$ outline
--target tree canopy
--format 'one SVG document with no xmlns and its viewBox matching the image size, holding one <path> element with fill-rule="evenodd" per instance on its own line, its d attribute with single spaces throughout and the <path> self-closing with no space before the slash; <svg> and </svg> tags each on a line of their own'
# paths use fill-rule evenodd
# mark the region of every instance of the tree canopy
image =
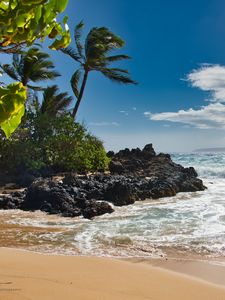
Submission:
<svg viewBox="0 0 225 300">
<path fill-rule="evenodd" d="M 105 27 L 95 27 L 90 30 L 83 44 L 81 40 L 82 32 L 85 23 L 81 22 L 75 27 L 74 36 L 75 44 L 76 48 L 68 47 L 61 49 L 62 52 L 69 56 L 74 60 L 79 63 L 80 67 L 72 76 L 71 81 L 71 85 L 77 100 L 72 114 L 75 119 L 82 98 L 88 77 L 90 71 L 95 71 L 99 72 L 112 81 L 123 84 L 136 84 L 136 82 L 131 79 L 127 70 L 119 68 L 111 67 L 111 64 L 118 61 L 131 58 L 128 56 L 123 54 L 115 55 L 111 55 L 114 50 L 122 48 L 124 45 L 124 40 Z M 81 81 L 80 79 L 83 72 L 83 78 Z"/>
<path fill-rule="evenodd" d="M 53 50 L 68 46 L 70 42 L 70 36 L 69 29 L 66 23 L 68 18 L 66 16 L 63 21 L 65 27 L 56 21 L 57 15 L 63 12 L 68 4 L 68 0 L 23 0 L 19 1 L 15 0 L 0 0 L 0 52 L 11 53 L 18 49 L 19 46 L 24 45 L 29 46 L 33 44 L 36 39 L 41 39 L 42 41 L 47 37 L 54 40 L 50 47 Z"/>
<path fill-rule="evenodd" d="M 57 16 L 64 11 L 68 3 L 68 0 L 4 0 L 0 0 L 0 53 L 14 53 L 19 52 L 22 46 L 31 46 L 37 39 L 43 42 L 47 37 L 53 40 L 52 44 L 49 47 L 54 50 L 66 47 L 70 44 L 71 39 L 69 29 L 67 23 L 67 16 L 63 20 L 63 24 L 57 22 Z M 8 86 L 0 85 L 0 128 L 4 131 L 6 136 L 9 136 L 18 126 L 24 113 L 24 106 L 26 99 L 26 90 L 21 83 L 16 82 Z"/>
<path fill-rule="evenodd" d="M 33 83 L 37 83 L 48 80 L 52 80 L 61 75 L 55 71 L 55 67 L 53 63 L 50 59 L 50 55 L 42 51 L 37 47 L 32 47 L 27 51 L 20 54 L 17 53 L 13 54 L 12 64 L 4 64 L 0 65 L 2 71 L 8 75 L 12 79 L 21 82 L 25 86 L 33 90 L 40 90 L 44 89 L 40 86 L 32 85 L 31 86 L 30 81 Z"/>
</svg>

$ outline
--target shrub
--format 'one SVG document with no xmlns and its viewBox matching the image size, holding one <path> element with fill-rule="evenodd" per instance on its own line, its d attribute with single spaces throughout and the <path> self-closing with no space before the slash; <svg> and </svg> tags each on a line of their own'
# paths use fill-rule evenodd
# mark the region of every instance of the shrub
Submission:
<svg viewBox="0 0 225 300">
<path fill-rule="evenodd" d="M 0 168 L 6 169 L 10 172 L 16 172 L 22 170 L 39 170 L 46 167 L 50 167 L 55 171 L 62 172 L 66 171 L 85 172 L 104 170 L 108 167 L 109 161 L 102 143 L 99 139 L 89 133 L 83 125 L 74 122 L 70 115 L 65 114 L 55 117 L 51 117 L 46 114 L 33 115 L 32 112 L 28 112 L 25 119 L 18 130 L 8 139 L 1 137 L 0 144 Z"/>
</svg>

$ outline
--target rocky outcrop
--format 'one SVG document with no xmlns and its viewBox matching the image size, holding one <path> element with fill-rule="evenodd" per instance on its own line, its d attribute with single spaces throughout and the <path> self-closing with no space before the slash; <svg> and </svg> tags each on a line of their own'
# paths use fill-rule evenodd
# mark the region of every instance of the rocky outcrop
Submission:
<svg viewBox="0 0 225 300">
<path fill-rule="evenodd" d="M 43 179 L 33 182 L 28 189 L 23 203 L 22 202 L 21 208 L 25 210 L 41 210 L 47 212 L 51 214 L 60 214 L 65 217 L 74 217 L 82 215 L 86 218 L 90 218 L 107 213 L 110 213 L 114 211 L 112 207 L 108 202 L 104 201 L 98 201 L 95 199 L 88 199 L 87 194 L 83 188 L 83 186 L 69 185 L 71 186 L 65 185 L 63 183 L 54 181 L 50 179 Z"/>
<path fill-rule="evenodd" d="M 9 195 L 0 196 L 0 209 L 19 208 L 25 210 L 41 210 L 51 214 L 59 214 L 66 217 L 74 217 L 82 215 L 83 217 L 91 219 L 95 216 L 113 212 L 113 206 L 120 206 L 133 204 L 134 202 L 150 198 L 155 199 L 163 197 L 173 196 L 179 192 L 190 192 L 204 190 L 205 188 L 201 180 L 197 178 L 197 174 L 194 168 L 185 168 L 180 165 L 173 162 L 169 154 L 156 154 L 151 144 L 148 144 L 141 151 L 139 148 L 130 150 L 126 149 L 115 154 L 111 151 L 109 154 L 111 158 L 110 169 L 111 174 L 104 174 L 104 173 L 86 176 L 86 175 L 79 176 L 75 174 L 67 174 L 62 181 L 57 181 L 50 178 L 36 180 L 23 192 L 13 193 Z"/>
</svg>

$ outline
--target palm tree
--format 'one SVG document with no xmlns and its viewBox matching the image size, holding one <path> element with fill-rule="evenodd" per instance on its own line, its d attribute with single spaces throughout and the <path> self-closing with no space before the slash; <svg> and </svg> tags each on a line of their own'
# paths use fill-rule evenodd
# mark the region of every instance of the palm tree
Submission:
<svg viewBox="0 0 225 300">
<path fill-rule="evenodd" d="M 73 97 L 69 96 L 67 92 L 61 93 L 59 93 L 59 90 L 56 84 L 52 86 L 48 86 L 45 90 L 44 89 L 42 102 L 40 106 L 40 113 L 43 114 L 47 114 L 51 116 L 55 117 L 58 113 L 63 112 L 67 109 L 73 100 Z"/>
<path fill-rule="evenodd" d="M 71 84 L 72 88 L 77 100 L 72 113 L 74 120 L 81 102 L 87 81 L 89 73 L 92 71 L 97 71 L 102 73 L 106 77 L 115 82 L 125 84 L 136 84 L 136 82 L 131 79 L 127 70 L 122 69 L 118 68 L 111 68 L 110 65 L 111 63 L 125 59 L 129 59 L 130 57 L 126 55 L 110 55 L 111 51 L 124 46 L 124 41 L 119 37 L 113 33 L 107 28 L 103 27 L 96 27 L 92 29 L 87 36 L 84 45 L 81 42 L 82 30 L 84 26 L 83 22 L 80 22 L 75 28 L 74 33 L 74 37 L 75 41 L 76 49 L 69 47 L 60 50 L 64 53 L 70 56 L 74 60 L 80 64 L 80 68 L 73 73 L 71 80 Z M 82 83 L 80 85 L 80 81 L 82 73 L 83 73 Z"/>
<path fill-rule="evenodd" d="M 58 72 L 54 71 L 54 66 L 53 62 L 49 58 L 51 57 L 47 53 L 43 52 L 37 47 L 32 47 L 26 52 L 19 53 L 13 54 L 12 64 L 4 64 L 0 66 L 3 71 L 10 77 L 14 80 L 21 82 L 25 86 L 32 90 L 42 90 L 43 88 L 39 86 L 34 86 L 29 83 L 34 81 L 34 83 L 42 81 L 51 80 L 61 75 Z"/>
</svg>

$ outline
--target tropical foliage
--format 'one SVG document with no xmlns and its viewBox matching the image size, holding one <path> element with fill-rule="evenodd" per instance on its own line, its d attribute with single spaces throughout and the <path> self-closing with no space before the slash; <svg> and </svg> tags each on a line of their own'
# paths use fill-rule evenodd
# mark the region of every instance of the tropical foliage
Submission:
<svg viewBox="0 0 225 300">
<path fill-rule="evenodd" d="M 83 96 L 88 77 L 91 71 L 99 72 L 112 81 L 124 84 L 136 84 L 129 76 L 128 70 L 112 67 L 112 63 L 130 58 L 125 54 L 112 55 L 112 51 L 123 47 L 124 41 L 105 27 L 95 27 L 88 34 L 83 44 L 81 40 L 82 31 L 84 24 L 80 23 L 75 27 L 74 36 L 76 49 L 69 47 L 70 39 L 69 31 L 64 17 L 65 30 L 61 24 L 57 23 L 56 16 L 64 10 L 69 0 L 0 0 L 0 53 L 12 53 L 12 64 L 0 64 L 0 74 L 5 73 L 15 82 L 8 85 L 0 84 L 0 144 L 0 168 L 14 174 L 24 171 L 37 172 L 41 173 L 43 169 L 50 169 L 56 172 L 72 171 L 81 172 L 89 172 L 107 169 L 109 162 L 102 141 L 89 133 L 86 127 L 74 121 L 76 115 Z M 80 65 L 71 78 L 71 86 L 77 101 L 70 114 L 70 110 L 73 99 L 67 92 L 61 92 L 56 84 L 43 88 L 43 82 L 54 79 L 60 75 L 55 69 L 54 65 L 49 56 L 38 47 L 33 45 L 35 40 L 39 39 L 42 41 L 47 37 L 54 40 L 50 47 L 52 49 L 59 49 L 71 57 Z M 22 46 L 28 47 L 25 52 Z"/>
<path fill-rule="evenodd" d="M 83 96 L 89 73 L 92 71 L 96 71 L 101 73 L 109 79 L 115 82 L 125 84 L 133 84 L 137 83 L 129 77 L 129 71 L 119 68 L 110 67 L 111 63 L 130 58 L 129 56 L 123 54 L 117 55 L 111 55 L 111 52 L 116 49 L 124 47 L 124 41 L 118 36 L 113 33 L 106 27 L 95 27 L 88 33 L 84 45 L 81 41 L 82 31 L 84 25 L 82 21 L 75 27 L 74 34 L 74 38 L 76 47 L 75 49 L 68 47 L 60 50 L 65 54 L 70 56 L 73 60 L 79 63 L 79 69 L 72 75 L 71 84 L 74 94 L 77 100 L 72 113 L 73 118 L 75 118 Z"/>
<path fill-rule="evenodd" d="M 46 114 L 52 117 L 55 117 L 61 113 L 66 112 L 66 111 L 72 102 L 73 101 L 73 97 L 69 96 L 67 92 L 61 93 L 60 94 L 59 89 L 56 84 L 48 87 L 44 90 L 43 97 L 41 104 L 41 106 L 38 100 L 36 100 L 36 112 L 40 114 Z"/>
<path fill-rule="evenodd" d="M 56 21 L 57 16 L 64 11 L 68 3 L 68 0 L 20 0 L 22 1 L 14 0 L 5 0 L 0 2 L 0 52 L 8 53 L 12 53 L 18 50 L 21 45 L 31 46 L 37 38 L 43 40 L 47 37 L 55 40 L 50 46 L 51 49 L 57 49 L 65 47 L 70 44 L 70 35 L 68 27 L 66 23 L 67 19 L 66 17 L 63 21 L 65 28 Z"/>
<path fill-rule="evenodd" d="M 12 79 L 16 81 L 20 82 L 26 87 L 33 90 L 40 90 L 43 88 L 40 86 L 34 86 L 30 84 L 30 82 L 34 83 L 38 83 L 43 81 L 55 79 L 57 77 L 61 75 L 54 70 L 54 64 L 50 59 L 50 55 L 42 51 L 37 47 L 31 47 L 27 52 L 23 52 L 19 54 L 17 53 L 13 54 L 12 64 L 5 64 L 1 65 L 2 71 L 8 75 Z"/>
<path fill-rule="evenodd" d="M 10 135 L 14 130 L 19 125 L 24 114 L 25 109 L 24 106 L 24 99 L 26 99 L 26 90 L 24 86 L 20 83 L 14 83 L 12 84 L 11 84 L 6 87 L 0 86 L 0 118 L 1 122 L 0 123 L 2 129 L 7 137 L 11 136 Z"/>
<path fill-rule="evenodd" d="M 57 22 L 56 17 L 64 11 L 68 3 L 68 0 L 19 0 L 0 0 L 0 53 L 15 53 L 19 51 L 22 46 L 31 46 L 37 38 L 43 42 L 46 37 L 54 40 L 50 47 L 51 49 L 56 50 L 68 46 L 71 40 L 66 16 L 63 21 L 64 26 Z M 8 104 L 4 104 L 4 109 L 1 110 L 0 119 L 0 128 L 5 132 L 6 136 L 14 131 L 20 122 L 23 109 L 12 109 Z M 17 107 L 17 103 L 18 93 L 14 95 L 11 93 L 15 90 L 15 86 L 19 87 L 16 91 L 21 91 L 21 85 L 14 84 L 13 87 L 10 85 L 6 88 L 11 95 L 11 103 L 14 108 Z M 26 98 L 26 93 L 20 92 L 20 106 L 25 104 Z M 0 106 L 5 100 L 0 94 Z M 0 87 L 4 95 L 5 87 Z M 12 88 L 12 92 L 8 90 Z M 7 126 L 5 126 L 6 122 L 7 118 Z M 12 104 L 14 100 L 16 103 Z"/>
<path fill-rule="evenodd" d="M 46 168 L 51 169 L 56 172 L 69 171 L 86 172 L 90 171 L 103 170 L 107 168 L 109 161 L 101 141 L 87 132 L 84 126 L 74 122 L 70 115 L 64 113 L 56 118 L 52 117 L 47 114 L 37 114 L 31 112 L 26 115 L 26 122 L 8 139 L 2 138 L 0 141 L 0 168 L 5 169 L 13 173 L 24 171 L 41 171 Z"/>
</svg>

